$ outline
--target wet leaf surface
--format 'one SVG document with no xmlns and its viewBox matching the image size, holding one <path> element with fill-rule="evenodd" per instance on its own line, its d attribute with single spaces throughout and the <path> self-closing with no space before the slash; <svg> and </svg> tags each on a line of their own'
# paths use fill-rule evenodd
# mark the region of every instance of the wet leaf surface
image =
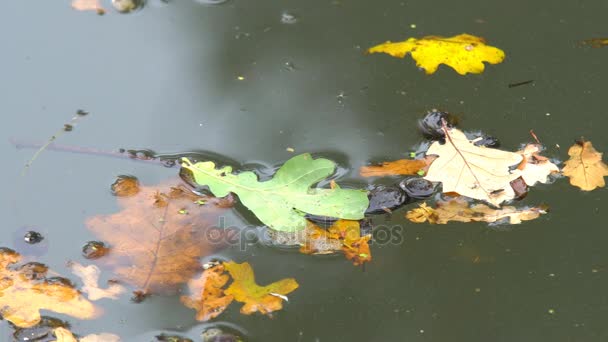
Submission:
<svg viewBox="0 0 608 342">
<path fill-rule="evenodd" d="M 111 268 L 118 279 L 135 287 L 138 299 L 154 293 L 172 293 L 180 285 L 191 279 L 200 269 L 199 258 L 222 247 L 221 243 L 214 244 L 207 237 L 208 229 L 217 224 L 218 217 L 233 205 L 231 198 L 221 199 L 197 196 L 177 181 L 170 181 L 156 186 L 142 186 L 136 195 L 127 197 L 116 197 L 123 210 L 115 214 L 94 216 L 88 219 L 86 225 L 97 237 L 110 244 L 110 251 L 107 256 L 98 260 Z"/>
<path fill-rule="evenodd" d="M 26 264 L 18 267 L 21 257 L 18 253 L 6 248 L 0 248 L 0 312 L 3 318 L 9 321 L 18 327 L 31 327 L 41 321 L 40 310 L 48 310 L 83 319 L 93 319 L 101 314 L 102 310 L 96 307 L 82 296 L 69 280 L 56 277 L 47 277 L 47 267 L 41 264 Z"/>
<path fill-rule="evenodd" d="M 315 184 L 327 178 L 335 172 L 336 164 L 332 161 L 321 158 L 315 159 L 309 154 L 302 154 L 289 159 L 280 167 L 271 180 L 260 182 L 256 174 L 252 172 L 242 172 L 235 175 L 231 167 L 224 167 L 217 170 L 214 162 L 199 162 L 195 164 L 186 159 L 182 159 L 182 167 L 191 171 L 197 184 L 201 186 L 208 186 L 215 196 L 222 197 L 232 192 L 238 195 L 240 201 L 270 228 L 281 231 L 295 231 L 304 229 L 306 225 L 305 214 L 357 220 L 363 218 L 369 202 L 365 191 L 336 188 L 332 189 L 310 188 Z"/>
<path fill-rule="evenodd" d="M 562 171 L 564 175 L 569 176 L 571 184 L 580 188 L 585 191 L 591 191 L 597 188 L 601 188 L 605 186 L 604 176 L 608 176 L 608 166 L 602 160 L 602 154 L 595 149 L 590 141 L 581 141 L 571 146 L 568 152 L 570 159 L 565 162 L 565 166 Z"/>
<path fill-rule="evenodd" d="M 206 269 L 199 278 L 193 279 L 188 282 L 188 286 L 190 294 L 189 296 L 181 296 L 181 300 L 184 305 L 197 311 L 196 318 L 199 321 L 206 321 L 216 317 L 222 313 L 225 309 L 233 300 L 233 295 L 225 295 L 223 288 L 231 278 L 224 272 L 224 264 L 219 265 Z"/>
<path fill-rule="evenodd" d="M 424 202 L 418 207 L 407 212 L 406 217 L 409 220 L 416 223 L 428 222 L 432 224 L 446 224 L 451 221 L 456 222 L 486 222 L 491 223 L 503 221 L 510 224 L 518 224 L 524 221 L 536 219 L 547 212 L 547 207 L 539 207 L 519 209 L 512 206 L 504 206 L 499 209 L 494 209 L 484 204 L 470 204 L 465 198 L 459 197 L 446 201 L 438 201 L 435 208 L 430 207 Z"/>
<path fill-rule="evenodd" d="M 241 313 L 248 315 L 257 312 L 268 315 L 274 311 L 282 309 L 284 301 L 287 295 L 299 287 L 298 283 L 292 278 L 283 279 L 265 286 L 260 286 L 256 284 L 253 271 L 249 263 L 245 262 L 241 264 L 233 262 L 224 262 L 225 268 L 233 280 L 229 288 L 225 290 L 225 294 L 234 296 L 234 300 L 244 303 L 240 310 Z"/>
<path fill-rule="evenodd" d="M 504 52 L 498 48 L 486 45 L 483 38 L 467 34 L 461 34 L 453 37 L 427 36 L 420 39 L 410 38 L 406 41 L 393 43 L 389 41 L 385 43 L 373 47 L 368 50 L 368 53 L 386 53 L 394 57 L 404 58 L 409 52 L 413 59 L 417 62 L 417 66 L 425 70 L 426 74 L 433 74 L 441 63 L 450 66 L 458 73 L 462 75 L 469 73 L 481 73 L 485 70 L 484 62 L 495 64 L 501 63 L 505 57 Z"/>
</svg>

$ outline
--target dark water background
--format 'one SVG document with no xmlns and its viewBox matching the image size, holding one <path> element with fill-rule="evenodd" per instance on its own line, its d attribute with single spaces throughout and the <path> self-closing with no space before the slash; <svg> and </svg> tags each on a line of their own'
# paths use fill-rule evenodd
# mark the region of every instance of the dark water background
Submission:
<svg viewBox="0 0 608 342">
<path fill-rule="evenodd" d="M 577 44 L 582 39 L 606 36 L 607 1 L 492 1 L 234 0 L 216 7 L 185 0 L 164 4 L 152 1 L 141 11 L 123 16 L 110 11 L 104 17 L 72 10 L 68 1 L 4 1 L 0 15 L 0 132 L 0 152 L 3 157 L 0 245 L 14 248 L 13 232 L 30 225 L 46 234 L 49 252 L 40 259 L 61 274 L 70 275 L 64 264 L 68 259 L 83 262 L 79 246 L 94 237 L 83 227 L 86 217 L 118 210 L 108 189 L 117 174 L 133 174 L 149 185 L 175 175 L 176 170 L 107 158 L 51 152 L 43 153 L 24 178 L 18 175 L 34 150 L 17 150 L 7 141 L 11 137 L 37 142 L 45 140 L 81 107 L 92 113 L 59 141 L 65 144 L 111 150 L 122 148 L 148 148 L 161 152 L 207 149 L 240 162 L 282 163 L 292 155 L 285 148 L 329 156 L 353 170 L 371 160 L 398 159 L 421 141 L 414 122 L 433 107 L 459 114 L 466 129 L 480 130 L 500 138 L 505 149 L 514 149 L 530 139 L 531 128 L 548 147 L 546 155 L 563 160 L 574 139 L 584 136 L 602 151 L 608 151 L 606 90 L 608 48 L 594 49 Z M 416 225 L 406 222 L 402 210 L 373 222 L 404 227 L 403 243 L 372 247 L 374 261 L 362 271 L 341 258 L 317 258 L 258 245 L 222 252 L 225 257 L 252 263 L 261 284 L 292 276 L 302 285 L 274 318 L 241 315 L 235 303 L 218 321 L 239 326 L 255 341 L 607 341 L 608 285 L 607 216 L 600 202 L 606 199 L 606 189 L 583 193 L 563 179 L 549 186 L 536 186 L 521 205 L 549 204 L 550 214 L 507 231 L 495 231 L 484 224 Z M 460 76 L 444 65 L 431 77 L 416 69 L 413 62 L 382 55 L 365 56 L 363 50 L 381 41 L 428 35 L 452 35 L 464 32 L 479 35 L 506 51 L 506 60 L 478 75 Z M 77 333 L 113 332 L 127 341 L 148 341 L 159 332 L 177 332 L 195 339 L 206 325 L 195 322 L 193 311 L 182 306 L 176 297 L 153 297 L 141 304 L 101 301 L 108 313 L 94 322 L 67 318 Z M 506 84 L 533 79 L 535 84 L 509 89 Z M 10 329 L 0 321 L 0 340 L 9 339 Z M 298 18 L 294 24 L 281 23 L 285 12 Z M 228 218 L 229 224 L 244 224 L 236 214 Z M 363 182 L 354 171 L 346 176 L 352 182 Z"/>
</svg>

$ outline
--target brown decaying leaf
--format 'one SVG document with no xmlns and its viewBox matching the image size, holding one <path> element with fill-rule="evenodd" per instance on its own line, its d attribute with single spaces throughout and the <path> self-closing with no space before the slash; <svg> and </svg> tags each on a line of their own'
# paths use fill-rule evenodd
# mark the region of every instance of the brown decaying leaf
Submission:
<svg viewBox="0 0 608 342">
<path fill-rule="evenodd" d="M 101 5 L 99 1 L 100 0 L 72 0 L 71 6 L 75 9 L 81 11 L 96 11 L 97 14 L 101 15 L 105 14 L 105 10 Z"/>
<path fill-rule="evenodd" d="M 608 46 L 608 38 L 593 38 L 591 39 L 587 39 L 582 41 L 582 44 L 587 45 L 589 45 L 594 48 L 598 48 L 606 46 Z"/>
<path fill-rule="evenodd" d="M 292 278 L 283 279 L 266 286 L 260 286 L 256 284 L 253 271 L 251 267 L 247 262 L 240 264 L 233 262 L 224 262 L 223 264 L 233 280 L 229 288 L 225 290 L 225 294 L 234 296 L 234 299 L 244 304 L 240 311 L 242 313 L 248 315 L 258 311 L 263 314 L 269 314 L 274 311 L 282 309 L 282 303 L 286 295 L 298 288 L 298 283 Z"/>
<path fill-rule="evenodd" d="M 437 201 L 436 208 L 432 208 L 423 203 L 418 207 L 407 212 L 406 217 L 409 220 L 416 223 L 428 222 L 432 224 L 445 224 L 451 221 L 464 222 L 486 222 L 490 223 L 508 219 L 509 224 L 518 224 L 524 221 L 536 219 L 542 214 L 546 213 L 546 207 L 539 207 L 523 209 L 518 209 L 511 206 L 505 206 L 499 209 L 494 209 L 484 204 L 478 204 L 470 205 L 464 198 L 460 197 L 446 201 Z"/>
<path fill-rule="evenodd" d="M 568 152 L 570 159 L 565 162 L 565 166 L 562 171 L 564 175 L 569 177 L 571 184 L 580 188 L 585 191 L 591 191 L 605 186 L 604 176 L 608 176 L 608 166 L 602 160 L 602 154 L 595 149 L 590 141 L 580 141 L 570 147 Z"/>
<path fill-rule="evenodd" d="M 370 249 L 368 243 L 371 237 L 371 235 L 361 236 L 359 222 L 351 220 L 338 220 L 332 226 L 327 229 L 320 228 L 310 221 L 305 230 L 304 240 L 301 244 L 300 252 L 304 254 L 333 254 L 341 250 L 347 259 L 352 261 L 355 266 L 361 265 L 372 260 Z"/>
<path fill-rule="evenodd" d="M 383 163 L 379 165 L 364 166 L 360 168 L 360 175 L 363 177 L 375 177 L 399 175 L 416 175 L 422 172 L 425 174 L 430 164 L 436 159 L 435 156 L 428 156 L 423 159 L 404 159 L 393 161 Z"/>
<path fill-rule="evenodd" d="M 84 266 L 76 262 L 70 262 L 68 265 L 72 272 L 81 279 L 84 285 L 81 289 L 82 293 L 87 293 L 89 300 L 94 301 L 105 298 L 113 299 L 117 299 L 119 295 L 125 292 L 127 290 L 121 285 L 116 283 L 112 283 L 105 289 L 101 289 L 98 284 L 100 274 L 100 270 L 97 266 L 93 265 Z"/>
<path fill-rule="evenodd" d="M 46 278 L 47 270 L 46 266 L 36 263 L 31 263 L 20 266 L 15 265 L 20 261 L 21 257 L 17 252 L 6 248 L 0 248 L 0 313 L 3 318 L 22 328 L 34 326 L 39 322 L 41 318 L 39 310 L 44 309 L 68 315 L 82 319 L 92 319 L 100 315 L 102 311 L 80 295 L 79 291 L 73 287 L 69 280 L 56 277 Z"/>
<path fill-rule="evenodd" d="M 199 258 L 223 246 L 220 242 L 214 243 L 207 238 L 208 229 L 216 224 L 219 216 L 234 203 L 231 197 L 223 199 L 197 196 L 175 180 L 155 186 L 142 186 L 136 196 L 116 198 L 123 210 L 113 215 L 100 215 L 89 218 L 86 223 L 87 227 L 99 238 L 110 244 L 111 248 L 109 254 L 99 260 L 112 268 L 118 279 L 136 287 L 135 295 L 140 299 L 149 294 L 158 293 L 173 293 L 178 286 L 192 278 L 200 269 Z"/>
<path fill-rule="evenodd" d="M 221 314 L 225 309 L 233 300 L 233 296 L 224 294 L 223 288 L 231 278 L 223 272 L 225 271 L 223 264 L 220 264 L 204 271 L 199 278 L 193 279 L 188 282 L 188 287 L 190 292 L 190 296 L 181 296 L 180 299 L 184 305 L 197 311 L 196 318 L 199 321 L 206 321 L 214 318 Z"/>
<path fill-rule="evenodd" d="M 116 335 L 107 333 L 97 334 L 91 334 L 86 336 L 79 339 L 76 339 L 71 331 L 65 328 L 61 327 L 54 330 L 53 333 L 58 340 L 52 342 L 119 342 L 120 338 Z"/>
</svg>

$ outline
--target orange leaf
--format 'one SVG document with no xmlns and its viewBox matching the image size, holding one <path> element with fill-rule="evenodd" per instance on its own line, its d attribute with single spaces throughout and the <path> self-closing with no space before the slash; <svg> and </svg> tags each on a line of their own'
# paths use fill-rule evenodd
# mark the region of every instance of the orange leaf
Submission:
<svg viewBox="0 0 608 342">
<path fill-rule="evenodd" d="M 210 242 L 207 236 L 208 229 L 216 223 L 218 218 L 232 203 L 232 198 L 222 199 L 197 196 L 176 181 L 173 185 L 168 182 L 155 187 L 142 186 L 137 194 L 129 197 L 116 197 L 123 210 L 113 215 L 99 215 L 88 219 L 86 225 L 94 234 L 111 245 L 109 255 L 99 260 L 111 266 L 118 279 L 137 287 L 136 295 L 142 299 L 146 295 L 153 293 L 171 293 L 180 285 L 193 277 L 200 269 L 199 257 L 210 253 L 221 245 Z"/>
<path fill-rule="evenodd" d="M 371 237 L 370 235 L 365 236 L 361 236 L 359 221 L 349 220 L 338 220 L 332 226 L 327 229 L 321 228 L 314 224 L 309 222 L 305 231 L 306 235 L 300 251 L 302 254 L 331 254 L 342 251 L 347 259 L 352 261 L 355 266 L 371 261 L 371 254 L 368 243 Z"/>
<path fill-rule="evenodd" d="M 282 309 L 282 303 L 284 296 L 298 288 L 298 284 L 293 278 L 289 278 L 278 281 L 266 286 L 260 286 L 256 284 L 253 271 L 249 263 L 238 264 L 233 262 L 225 262 L 224 266 L 231 276 L 233 281 L 229 288 L 223 292 L 228 295 L 233 295 L 235 300 L 240 302 L 245 303 L 239 312 L 248 315 L 258 311 L 263 314 L 268 314 L 274 311 Z"/>
<path fill-rule="evenodd" d="M 45 265 L 37 263 L 28 263 L 17 267 L 13 265 L 21 261 L 21 256 L 15 251 L 5 248 L 0 248 L 0 313 L 3 318 L 22 328 L 30 327 L 36 325 L 41 319 L 39 310 L 43 309 L 65 314 L 82 319 L 92 319 L 100 315 L 102 311 L 80 295 L 68 279 L 55 277 L 49 278 L 45 277 L 48 270 Z"/>
<path fill-rule="evenodd" d="M 428 156 L 423 159 L 403 159 L 389 162 L 385 162 L 379 165 L 365 166 L 360 168 L 360 175 L 364 177 L 375 177 L 399 175 L 414 175 L 418 174 L 422 171 L 425 175 L 429 165 L 434 161 L 435 157 L 433 156 Z"/>
<path fill-rule="evenodd" d="M 180 299 L 184 305 L 197 311 L 196 318 L 199 321 L 206 321 L 216 317 L 223 312 L 228 305 L 233 301 L 233 296 L 224 294 L 223 286 L 227 283 L 230 278 L 224 271 L 224 266 L 220 264 L 204 271 L 199 278 L 188 281 L 188 285 L 190 292 L 190 296 L 181 296 Z"/>
<path fill-rule="evenodd" d="M 605 186 L 604 176 L 608 176 L 608 166 L 602 160 L 602 153 L 598 152 L 589 141 L 581 141 L 570 147 L 568 152 L 570 159 L 565 162 L 565 166 L 562 171 L 564 175 L 569 176 L 571 184 L 580 188 L 585 191 L 591 191 L 596 188 L 600 188 Z"/>
</svg>

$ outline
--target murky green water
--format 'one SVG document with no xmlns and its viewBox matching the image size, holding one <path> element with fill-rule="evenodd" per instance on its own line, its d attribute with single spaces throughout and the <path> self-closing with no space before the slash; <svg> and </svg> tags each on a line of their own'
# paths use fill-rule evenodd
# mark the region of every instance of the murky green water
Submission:
<svg viewBox="0 0 608 342">
<path fill-rule="evenodd" d="M 14 248 L 14 231 L 29 225 L 45 234 L 49 252 L 40 259 L 61 274 L 69 274 L 65 260 L 85 262 L 80 255 L 81 244 L 95 237 L 82 224 L 88 216 L 118 210 L 108 188 L 117 174 L 133 174 L 149 185 L 172 176 L 176 170 L 122 160 L 45 151 L 23 179 L 18 173 L 34 151 L 16 149 L 7 141 L 11 136 L 33 142 L 44 141 L 81 107 L 91 112 L 60 143 L 109 150 L 121 148 L 148 148 L 161 152 L 209 150 L 241 162 L 281 163 L 292 155 L 285 148 L 329 156 L 353 170 L 371 160 L 397 159 L 421 141 L 414 122 L 429 109 L 438 108 L 460 115 L 465 128 L 498 136 L 507 150 L 529 140 L 531 128 L 548 147 L 546 155 L 563 160 L 574 138 L 586 137 L 600 150 L 608 151 L 606 89 L 608 48 L 596 49 L 578 46 L 578 40 L 605 36 L 606 1 L 578 1 L 563 3 L 548 1 L 322 1 L 234 0 L 216 7 L 182 0 L 164 4 L 152 1 L 140 12 L 123 16 L 110 11 L 104 17 L 72 10 L 68 1 L 13 1 L 3 3 L 0 19 L 1 64 L 0 103 L 3 165 L 0 245 Z M 606 199 L 606 190 L 584 193 L 562 181 L 533 189 L 522 205 L 549 204 L 550 214 L 507 231 L 494 231 L 484 224 L 414 225 L 403 219 L 404 210 L 375 219 L 374 223 L 404 226 L 403 243 L 372 247 L 374 261 L 363 270 L 352 266 L 341 257 L 317 258 L 258 245 L 226 250 L 221 256 L 253 263 L 260 284 L 295 276 L 301 286 L 274 318 L 240 315 L 235 304 L 218 321 L 237 326 L 257 341 L 607 341 L 608 285 L 606 214 L 600 202 Z M 459 34 L 465 32 L 482 36 L 508 53 L 504 63 L 487 68 L 484 74 L 461 77 L 445 66 L 431 77 L 417 70 L 412 61 L 362 53 L 368 47 L 388 39 L 397 40 L 412 36 Z M 159 332 L 176 332 L 195 339 L 204 327 L 175 297 L 153 297 L 141 304 L 101 301 L 108 313 L 96 321 L 81 321 L 56 314 L 72 323 L 72 330 L 82 334 L 107 331 L 118 334 L 126 341 L 149 341 Z M 11 330 L 5 321 L 0 322 L 0 340 L 9 340 Z M 536 83 L 509 89 L 506 84 L 532 79 Z M 230 224 L 244 224 L 236 214 L 228 218 Z M 347 176 L 351 182 L 364 182 L 353 172 Z M 281 23 L 292 15 L 296 23 Z"/>
</svg>

